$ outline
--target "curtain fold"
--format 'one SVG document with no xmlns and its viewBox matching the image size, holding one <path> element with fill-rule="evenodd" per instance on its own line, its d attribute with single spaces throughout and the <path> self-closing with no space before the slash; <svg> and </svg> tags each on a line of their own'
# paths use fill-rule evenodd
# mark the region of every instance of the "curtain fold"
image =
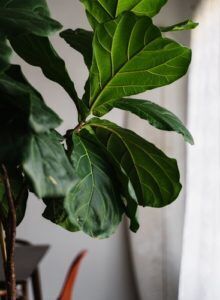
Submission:
<svg viewBox="0 0 220 300">
<path fill-rule="evenodd" d="M 191 69 L 189 92 L 189 127 L 195 138 L 195 146 L 188 149 L 187 168 L 187 201 L 185 222 L 183 252 L 179 296 L 179 300 L 220 300 L 220 286 L 219 282 L 220 278 L 220 0 L 204 0 L 199 4 L 195 18 L 201 25 L 192 34 L 193 61 Z"/>
</svg>

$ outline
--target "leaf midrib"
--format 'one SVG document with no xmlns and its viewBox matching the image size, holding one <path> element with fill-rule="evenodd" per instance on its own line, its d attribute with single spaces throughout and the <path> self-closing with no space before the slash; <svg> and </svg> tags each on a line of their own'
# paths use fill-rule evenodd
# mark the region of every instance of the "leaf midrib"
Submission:
<svg viewBox="0 0 220 300">
<path fill-rule="evenodd" d="M 112 132 L 116 135 L 118 136 L 125 146 L 127 150 L 128 150 L 131 157 L 132 158 L 133 164 L 137 173 L 139 180 L 140 183 L 141 181 L 140 179 L 141 177 L 137 168 L 137 166 L 134 162 L 135 162 L 134 158 L 131 152 L 129 147 L 125 143 L 124 139 L 122 138 L 120 134 L 111 127 L 112 128 L 103 126 L 105 125 L 95 124 L 95 126 L 100 127 L 106 130 L 108 130 Z M 152 158 L 152 156 L 141 148 L 135 143 L 131 142 L 132 143 L 143 151 L 149 158 L 153 160 L 156 165 L 158 165 L 167 178 L 168 178 L 172 185 L 173 187 L 173 182 L 169 176 L 165 171 L 158 163 L 155 159 Z M 163 200 L 163 196 L 161 192 L 159 183 L 158 182 L 155 178 L 149 171 L 145 169 L 146 172 L 152 177 L 159 189 L 160 195 L 161 193 L 161 197 Z M 139 184 L 141 188 L 142 194 L 142 200 L 144 199 L 144 195 L 143 191 L 142 186 L 143 185 Z M 143 202 L 144 204 L 144 201 Z"/>
<path fill-rule="evenodd" d="M 114 76 L 109 79 L 103 87 L 99 94 L 97 96 L 95 100 L 94 100 L 90 110 L 93 111 L 94 106 L 96 106 L 102 96 L 102 95 L 105 91 L 106 88 L 111 85 L 111 83 L 115 78 L 121 71 L 126 65 L 129 62 L 131 62 L 132 59 L 138 55 L 139 55 L 144 51 L 145 47 L 150 45 L 150 44 L 154 42 L 158 39 L 160 39 L 163 37 L 161 36 L 158 37 L 150 42 L 151 43 L 145 44 L 144 43 L 144 47 L 142 49 L 131 56 L 129 61 L 125 61 L 127 62 L 125 64 L 120 67 L 114 75 Z M 144 70 L 145 72 L 160 66 L 164 64 L 163 62 L 155 67 Z M 172 60 L 177 58 L 177 56 L 176 57 L 173 57 L 166 62 L 166 63 L 172 61 Z M 114 99 L 111 99 L 107 101 L 104 103 L 106 104 Z M 100 78 L 100 70 L 98 73 L 98 74 Z M 178 56 L 180 56 L 184 53 L 182 53 Z M 174 50 L 174 48 L 170 49 L 173 50 Z M 111 58 L 111 62 L 112 64 L 112 60 Z M 158 50 L 161 51 L 161 50 L 162 49 Z M 183 50 L 185 49 L 184 47 Z M 98 65 L 97 68 L 98 70 Z"/>
<path fill-rule="evenodd" d="M 92 189 L 89 196 L 89 201 L 85 204 L 83 205 L 88 205 L 88 207 L 86 217 L 83 223 L 83 228 L 87 222 L 89 214 L 89 210 L 93 195 L 94 191 L 95 183 L 93 171 L 92 162 L 91 162 L 89 154 L 84 144 L 80 138 L 79 137 L 79 141 L 83 148 L 85 152 L 85 156 L 86 155 L 89 162 L 90 170 L 91 170 L 90 174 L 92 177 Z"/>
</svg>

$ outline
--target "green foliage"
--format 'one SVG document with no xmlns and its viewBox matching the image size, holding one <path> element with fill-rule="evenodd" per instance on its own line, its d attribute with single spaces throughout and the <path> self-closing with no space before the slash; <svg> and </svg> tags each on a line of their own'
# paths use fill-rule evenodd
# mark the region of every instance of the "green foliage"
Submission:
<svg viewBox="0 0 220 300">
<path fill-rule="evenodd" d="M 7 8 L 1 8 L 0 13 L 0 33 L 7 35 L 17 35 L 23 33 L 32 33 L 36 34 L 40 36 L 45 36 L 58 30 L 62 28 L 59 22 L 53 20 L 48 17 L 38 14 L 32 12 L 27 10 L 14 8 L 10 8 L 6 7 Z"/>
<path fill-rule="evenodd" d="M 122 0 L 114 0 L 110 1 L 104 0 L 93 0 L 95 1 L 87 0 L 80 0 L 85 6 L 87 13 L 87 15 L 91 25 L 95 28 L 97 24 L 104 23 L 110 20 L 116 19 L 120 15 L 125 12 L 129 11 L 134 13 L 138 15 L 142 15 L 152 17 L 158 13 L 162 7 L 168 0 L 130 0 L 126 1 Z"/>
<path fill-rule="evenodd" d="M 16 217 L 17 225 L 19 225 L 22 221 L 25 215 L 27 199 L 28 197 L 28 192 L 27 185 L 23 176 L 20 169 L 17 169 L 9 168 L 9 173 L 10 183 L 12 187 L 12 193 L 16 209 Z M 9 216 L 9 207 L 5 188 L 3 175 L 1 169 L 0 176 L 0 209 L 1 207 L 0 213 L 0 217 L 3 223 L 3 224 L 7 224 Z"/>
<path fill-rule="evenodd" d="M 47 35 L 61 29 L 61 25 L 50 17 L 48 6 L 44 0 L 0 0 L 0 142 L 0 163 L 7 165 L 14 199 L 16 205 L 18 225 L 24 217 L 28 192 L 34 192 L 46 205 L 43 216 L 52 222 L 72 232 L 82 231 L 92 237 L 105 238 L 113 234 L 124 216 L 130 219 L 130 229 L 135 232 L 139 229 L 138 214 L 138 206 L 162 207 L 170 204 L 178 197 L 181 187 L 177 163 L 152 144 L 133 132 L 108 121 L 89 116 L 102 116 L 112 109 L 117 108 L 128 111 L 147 121 L 158 129 L 180 133 L 188 143 L 194 144 L 190 133 L 176 116 L 166 109 L 146 100 L 130 99 L 126 97 L 170 84 L 183 76 L 187 72 L 191 58 L 191 50 L 163 36 L 162 32 L 194 29 L 198 24 L 188 20 L 171 26 L 160 28 L 154 25 L 152 19 L 166 3 L 166 0 L 112 0 L 82 0 L 93 31 L 66 29 L 59 34 L 73 49 L 81 53 L 89 72 L 89 77 L 85 85 L 85 92 L 81 100 L 78 96 L 73 83 L 66 69 L 65 63 L 53 47 Z M 46 105 L 41 95 L 27 80 L 23 74 L 20 67 L 10 64 L 11 47 L 23 59 L 32 66 L 40 67 L 47 78 L 61 85 L 73 100 L 78 112 L 78 126 L 74 129 L 69 129 L 63 138 L 55 130 L 61 123 L 60 117 Z M 0 174 L 0 216 L 5 227 L 7 225 L 8 209 L 4 183 Z"/>
<path fill-rule="evenodd" d="M 111 107 L 112 100 L 139 93 L 169 84 L 175 81 L 184 75 L 188 68 L 191 58 L 191 51 L 187 48 L 169 39 L 161 37 L 161 33 L 157 27 L 153 25 L 150 17 L 138 17 L 130 13 L 126 13 L 117 19 L 98 26 L 95 32 L 93 47 L 94 53 L 92 66 L 90 72 L 91 87 L 90 98 L 90 104 L 92 113 L 99 116 L 105 114 Z"/>
<path fill-rule="evenodd" d="M 7 119 L 12 114 L 12 110 L 15 117 L 18 115 L 22 116 L 23 123 L 28 125 L 31 129 L 37 133 L 44 132 L 57 127 L 61 124 L 61 120 L 44 102 L 40 94 L 34 90 L 34 88 L 28 83 L 23 75 L 19 66 L 12 65 L 8 71 L 0 77 L 0 89 L 2 98 L 1 101 L 1 110 L 0 114 L 2 119 L 6 117 L 5 113 L 4 108 L 6 109 Z"/>
<path fill-rule="evenodd" d="M 60 37 L 61 37 L 73 48 L 79 52 L 83 55 L 85 64 L 87 65 L 88 69 L 90 69 L 92 62 L 92 47 L 93 33 L 89 31 L 82 29 L 70 30 L 72 29 L 68 29 L 60 33 Z"/>
<path fill-rule="evenodd" d="M 151 125 L 159 129 L 169 131 L 174 131 L 183 135 L 185 141 L 191 143 L 189 144 L 194 144 L 193 137 L 178 117 L 176 117 L 173 113 L 162 107 L 150 101 L 145 100 L 133 99 L 127 98 L 129 99 L 122 99 L 116 100 L 113 104 L 114 107 L 131 112 L 143 119 L 148 121 Z"/>
<path fill-rule="evenodd" d="M 179 31 L 195 29 L 199 24 L 194 22 L 191 20 L 186 20 L 186 21 L 173 25 L 165 27 L 160 27 L 161 32 L 162 32 Z"/>
<path fill-rule="evenodd" d="M 65 207 L 73 224 L 77 224 L 79 228 L 88 234 L 93 237 L 97 236 L 102 238 L 110 236 L 115 230 L 118 224 L 120 223 L 122 214 L 120 195 L 118 191 L 111 165 L 106 159 L 100 150 L 99 146 L 94 144 L 87 139 L 77 134 L 73 134 L 73 147 L 71 155 L 71 159 L 73 163 L 75 171 L 79 179 L 75 183 L 65 199 Z"/>
<path fill-rule="evenodd" d="M 7 69 L 8 66 L 9 68 L 9 61 L 11 53 L 11 49 L 10 48 L 7 44 L 7 43 L 6 39 L 2 37 L 0 40 L 0 73 L 1 73 L 6 69 Z"/>
<path fill-rule="evenodd" d="M 64 149 L 56 135 L 53 131 L 49 133 L 35 134 L 31 134 L 28 139 L 24 151 L 22 163 L 23 168 L 25 173 L 31 181 L 32 186 L 34 191 L 39 198 L 45 198 L 60 197 L 65 196 L 72 184 L 74 177 L 73 170 L 68 159 L 65 154 Z"/>
<path fill-rule="evenodd" d="M 59 126 L 61 122 L 60 118 L 45 104 L 41 96 L 27 81 L 23 75 L 19 66 L 11 65 L 9 69 L 5 73 L 0 76 L 0 91 L 1 95 L 0 108 L 0 138 L 2 142 L 0 149 L 0 162 L 15 163 L 20 163 L 22 160 L 22 154 L 29 136 L 33 133 L 31 132 L 40 133 L 46 132 Z"/>
<path fill-rule="evenodd" d="M 47 16 L 49 16 L 49 12 L 47 4 L 45 0 L 4 0 L 0 0 L 0 6 L 1 8 L 5 8 L 22 9 L 29 10 L 33 12 L 34 13 L 38 13 Z"/>
<path fill-rule="evenodd" d="M 52 45 L 47 37 L 41 37 L 31 34 L 24 34 L 14 37 L 10 37 L 10 42 L 15 52 L 28 63 L 34 66 L 41 68 L 45 76 L 51 80 L 61 85 L 78 106 L 78 97 L 73 83 L 66 69 L 65 63 L 62 58 L 59 57 Z"/>
<path fill-rule="evenodd" d="M 130 195 L 135 194 L 135 199 L 141 206 L 162 207 L 169 204 L 176 199 L 181 189 L 181 186 L 179 182 L 179 174 L 177 165 L 175 160 L 169 158 L 152 144 L 148 142 L 133 132 L 129 130 L 120 127 L 115 124 L 105 120 L 94 118 L 87 123 L 94 129 L 96 137 L 105 148 L 115 167 L 117 173 L 122 173 L 126 175 L 127 180 L 126 185 L 123 179 L 119 181 L 124 191 L 129 193 L 129 188 L 135 192 Z"/>
<path fill-rule="evenodd" d="M 75 232 L 79 231 L 79 229 L 77 225 L 73 223 L 72 219 L 70 222 L 70 219 L 65 209 L 64 208 L 64 198 L 55 198 L 53 199 L 44 199 L 44 203 L 46 204 L 46 207 L 43 213 L 43 217 L 71 232 Z"/>
</svg>

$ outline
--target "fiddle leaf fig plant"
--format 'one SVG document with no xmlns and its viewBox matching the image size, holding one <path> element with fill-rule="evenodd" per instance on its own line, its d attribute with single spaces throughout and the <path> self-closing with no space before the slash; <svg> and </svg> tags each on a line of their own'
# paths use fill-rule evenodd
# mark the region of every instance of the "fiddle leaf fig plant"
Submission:
<svg viewBox="0 0 220 300">
<path fill-rule="evenodd" d="M 119 126 L 103 118 L 109 111 L 116 108 L 130 112 L 143 119 L 160 130 L 173 131 L 182 135 L 186 142 L 193 144 L 193 138 L 182 122 L 171 112 L 148 100 L 132 99 L 131 96 L 170 84 L 186 74 L 191 60 L 191 50 L 164 35 L 165 32 L 194 29 L 198 25 L 190 20 L 165 27 L 158 27 L 152 19 L 166 3 L 166 0 L 81 0 L 91 26 L 91 32 L 84 29 L 66 29 L 60 32 L 60 36 L 75 50 L 81 53 L 89 72 L 84 95 L 80 98 L 68 73 L 63 59 L 57 53 L 50 41 L 49 35 L 62 29 L 62 25 L 50 17 L 48 6 L 45 0 L 0 0 L 0 161 L 1 165 L 0 178 L 0 219 L 5 232 L 7 258 L 5 262 L 8 296 L 12 300 L 16 298 L 13 255 L 16 227 L 24 218 L 28 193 L 33 193 L 46 204 L 43 217 L 72 232 L 82 231 L 92 237 L 106 238 L 113 234 L 125 215 L 130 221 L 130 229 L 135 232 L 139 229 L 138 216 L 138 206 L 146 206 L 159 208 L 171 204 L 178 196 L 181 189 L 179 172 L 176 160 L 169 157 L 149 141 L 145 140 L 134 132 Z M 13 51 L 33 67 L 40 67 L 47 78 L 62 86 L 71 98 L 78 112 L 75 128 L 70 128 L 63 137 L 56 131 L 62 121 L 58 115 L 48 107 L 40 93 L 29 83 L 20 66 L 11 64 L 10 57 Z M 3 234 L 1 242 L 4 249 Z"/>
</svg>

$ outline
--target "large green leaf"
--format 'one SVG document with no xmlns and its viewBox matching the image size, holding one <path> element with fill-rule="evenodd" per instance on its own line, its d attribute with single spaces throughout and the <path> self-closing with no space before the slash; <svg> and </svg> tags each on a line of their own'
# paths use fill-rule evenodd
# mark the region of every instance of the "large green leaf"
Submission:
<svg viewBox="0 0 220 300">
<path fill-rule="evenodd" d="M 96 115 L 104 115 L 112 106 L 112 100 L 139 93 L 169 84 L 175 81 L 181 77 L 187 72 L 191 58 L 191 50 L 169 39 L 162 37 L 159 29 L 153 25 L 151 19 L 147 17 L 137 17 L 131 13 L 126 13 L 115 21 L 112 21 L 98 26 L 96 30 L 93 42 L 93 62 L 90 74 L 91 85 L 90 90 L 90 104 L 92 113 Z"/>
<path fill-rule="evenodd" d="M 0 8 L 0 33 L 9 36 L 14 36 L 18 34 L 28 33 L 32 33 L 41 36 L 47 36 L 52 33 L 56 31 L 61 29 L 62 27 L 60 23 L 44 15 L 41 15 L 37 13 L 32 12 L 31 10 L 5 7 L 6 8 Z"/>
<path fill-rule="evenodd" d="M 7 42 L 5 38 L 1 37 L 0 38 L 0 73 L 4 71 L 5 69 L 9 67 L 9 59 L 11 54 L 11 50 L 9 46 L 8 47 Z"/>
<path fill-rule="evenodd" d="M 129 99 L 124 99 L 116 100 L 113 105 L 118 108 L 121 109 L 132 112 L 141 118 L 146 120 L 152 125 L 159 129 L 169 131 L 174 131 L 182 134 L 185 140 L 186 141 L 192 144 L 194 143 L 192 135 L 190 133 L 179 118 L 172 113 L 168 110 L 152 102 L 144 100 L 135 99 L 131 99 L 127 98 Z"/>
<path fill-rule="evenodd" d="M 16 217 L 17 225 L 19 225 L 22 221 L 24 217 L 26 209 L 26 205 L 28 197 L 28 193 L 27 186 L 23 177 L 19 169 L 11 169 L 10 167 L 9 174 L 9 178 L 12 191 L 12 194 L 15 202 L 14 202 L 16 210 Z M 9 206 L 8 205 L 8 201 L 3 178 L 2 169 L 0 172 L 0 201 L 1 217 L 3 218 L 3 222 L 6 226 L 7 225 L 8 217 Z"/>
<path fill-rule="evenodd" d="M 77 225 L 72 223 L 70 220 L 68 215 L 64 207 L 64 198 L 58 198 L 56 199 L 44 199 L 44 203 L 46 204 L 46 207 L 43 213 L 43 217 L 58 225 L 69 231 L 74 232 L 80 231 Z"/>
<path fill-rule="evenodd" d="M 105 238 L 114 233 L 118 224 L 120 223 L 122 214 L 121 205 L 120 193 L 116 188 L 116 184 L 114 180 L 114 174 L 110 165 L 99 148 L 88 140 L 76 134 L 73 134 L 73 140 L 74 148 L 71 156 L 74 164 L 75 169 L 79 179 L 68 194 L 65 200 L 66 205 L 65 206 L 71 222 L 78 225 L 81 230 L 93 237 Z"/>
<path fill-rule="evenodd" d="M 39 93 L 35 91 L 33 87 L 27 82 L 22 73 L 20 67 L 15 65 L 16 66 L 11 66 L 7 73 L 0 76 L 0 88 L 1 96 L 0 105 L 1 109 L 0 113 L 1 119 L 2 124 L 4 119 L 6 123 L 10 123 L 7 121 L 19 117 L 23 119 L 21 123 L 27 124 L 30 128 L 36 132 L 45 132 L 51 129 L 58 127 L 61 123 L 60 119 L 44 102 L 42 98 Z"/>
<path fill-rule="evenodd" d="M 163 32 L 169 32 L 189 30 L 196 28 L 199 24 L 194 22 L 191 20 L 187 20 L 170 26 L 164 27 L 160 27 L 160 30 Z"/>
<path fill-rule="evenodd" d="M 93 32 L 82 29 L 77 29 L 75 30 L 69 29 L 66 30 L 61 32 L 60 35 L 70 46 L 82 54 L 86 65 L 87 65 L 88 69 L 90 69 L 92 62 L 92 48 Z"/>
<path fill-rule="evenodd" d="M 90 22 L 93 28 L 99 23 L 103 23 L 116 18 L 123 13 L 127 11 L 131 11 L 139 15 L 143 15 L 151 17 L 157 14 L 161 10 L 162 6 L 166 4 L 167 0 L 126 0 L 128 1 L 122 0 L 80 0 L 85 6 L 88 16 Z"/>
<path fill-rule="evenodd" d="M 138 203 L 134 199 L 136 198 L 135 193 L 129 181 L 129 179 L 123 171 L 116 167 L 116 171 L 113 177 L 117 176 L 117 181 L 121 184 L 117 184 L 118 194 L 122 195 L 121 196 L 121 203 L 124 211 L 127 216 L 130 220 L 130 228 L 133 232 L 137 232 L 139 228 L 139 224 L 137 216 L 138 207 Z M 109 155 L 108 151 L 105 151 L 102 144 L 96 136 L 95 132 L 94 131 L 91 127 L 89 127 L 89 135 L 88 132 L 88 128 L 80 130 L 80 137 L 86 140 L 100 148 L 101 147 L 103 151 L 104 149 L 104 154 L 100 153 L 104 158 L 104 156 L 108 157 Z"/>
<path fill-rule="evenodd" d="M 152 144 L 148 142 L 130 130 L 124 129 L 111 122 L 95 118 L 88 122 L 89 124 L 95 131 L 97 137 L 111 157 L 113 163 L 118 170 L 126 175 L 129 181 L 127 185 L 131 185 L 136 197 L 136 201 L 143 206 L 162 207 L 171 203 L 177 198 L 181 189 L 181 185 L 179 181 L 179 171 L 175 160 L 167 157 L 163 152 L 158 149 Z M 124 181 L 121 182 L 124 189 L 131 189 L 130 186 L 126 187 Z"/>
<path fill-rule="evenodd" d="M 63 147 L 60 142 L 60 140 L 53 131 L 51 133 L 37 134 L 31 134 L 27 143 L 24 150 L 22 163 L 25 173 L 31 182 L 33 190 L 39 198 L 53 198 L 64 197 L 68 192 L 74 182 L 74 178 L 73 169 L 67 157 Z"/>
<path fill-rule="evenodd" d="M 4 73 L 0 77 L 0 91 L 1 95 L 0 102 L 0 141 L 1 145 L 0 150 L 0 162 L 11 163 L 17 164 L 21 162 L 24 146 L 26 145 L 28 137 L 31 131 L 38 133 L 48 132 L 51 129 L 55 128 L 60 125 L 61 121 L 59 117 L 44 103 L 41 96 L 27 81 L 23 75 L 19 66 L 13 65 Z"/>
</svg>

